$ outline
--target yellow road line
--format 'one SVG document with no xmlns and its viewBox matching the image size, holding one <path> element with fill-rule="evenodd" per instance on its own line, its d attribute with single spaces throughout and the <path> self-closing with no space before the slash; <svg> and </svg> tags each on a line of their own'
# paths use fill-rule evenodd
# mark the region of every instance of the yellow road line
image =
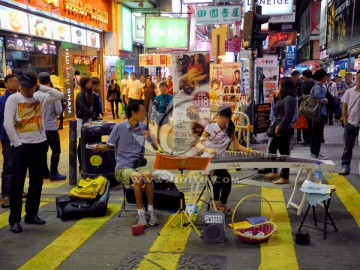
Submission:
<svg viewBox="0 0 360 270">
<path fill-rule="evenodd" d="M 350 183 L 345 177 L 340 175 L 336 173 L 330 174 L 324 174 L 325 178 L 329 184 L 337 186 L 335 192 L 338 197 L 341 201 L 347 210 L 352 216 L 360 228 L 360 206 L 358 202 L 360 202 L 360 194 L 358 190 L 350 184 Z"/>
<path fill-rule="evenodd" d="M 145 255 L 143 259 L 139 264 L 137 269 L 145 270 L 162 269 L 168 269 L 166 270 L 176 269 L 179 260 L 182 255 L 181 253 L 185 250 L 186 245 L 192 229 L 188 228 L 186 230 L 182 231 L 180 227 L 180 216 L 177 216 L 161 235 L 156 238 L 151 247 L 148 254 Z M 199 200 L 198 207 L 199 211 L 202 204 Z M 196 220 L 197 214 L 193 214 L 193 219 L 191 220 Z M 174 214 L 169 217 L 170 219 Z"/>
<path fill-rule="evenodd" d="M 112 217 L 121 209 L 121 204 L 109 204 L 108 209 L 109 213 L 104 217 L 88 218 L 84 218 L 78 221 L 71 227 L 64 232 L 51 243 L 19 268 L 20 269 L 55 269 L 78 248 L 98 230 Z"/>
<path fill-rule="evenodd" d="M 10 212 L 11 211 L 7 211 L 4 213 L 0 214 L 0 229 L 1 229 L 8 225 L 8 220 Z M 24 217 L 25 215 L 25 209 L 24 204 L 22 208 L 22 212 L 21 216 Z M 44 206 L 49 203 L 45 202 L 40 202 L 40 207 Z"/>
<path fill-rule="evenodd" d="M 294 270 L 299 269 L 293 239 L 291 226 L 282 189 L 276 189 L 261 187 L 261 195 L 270 201 L 274 213 L 273 220 L 277 226 L 277 232 L 274 233 L 266 243 L 261 244 L 260 250 L 261 254 L 261 260 L 259 269 L 263 270 L 284 269 L 289 269 Z M 266 202 L 261 202 L 261 215 L 269 217 L 270 215 L 270 209 Z"/>
</svg>

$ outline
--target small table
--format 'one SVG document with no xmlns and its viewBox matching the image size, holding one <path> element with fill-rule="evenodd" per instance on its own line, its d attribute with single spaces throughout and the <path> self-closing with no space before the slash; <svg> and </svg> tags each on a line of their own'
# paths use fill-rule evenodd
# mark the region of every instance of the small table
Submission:
<svg viewBox="0 0 360 270">
<path fill-rule="evenodd" d="M 316 217 L 315 209 L 315 205 L 310 206 L 310 202 L 309 204 L 303 219 L 298 230 L 298 232 L 300 232 L 302 227 L 306 227 L 322 231 L 324 232 L 324 237 L 323 235 L 324 240 L 326 240 L 327 232 L 327 225 L 332 225 L 337 233 L 337 231 L 338 231 L 329 211 L 329 208 L 331 200 L 332 193 L 336 190 L 332 189 L 330 193 L 330 198 L 323 201 L 322 202 L 324 206 L 325 212 L 325 216 L 324 221 L 318 221 Z M 313 211 L 314 223 L 315 227 L 304 225 L 306 219 L 310 209 L 311 207 Z M 320 229 L 317 224 L 319 222 L 324 224 L 324 229 Z M 328 223 L 328 217 L 329 219 L 331 223 Z"/>
</svg>

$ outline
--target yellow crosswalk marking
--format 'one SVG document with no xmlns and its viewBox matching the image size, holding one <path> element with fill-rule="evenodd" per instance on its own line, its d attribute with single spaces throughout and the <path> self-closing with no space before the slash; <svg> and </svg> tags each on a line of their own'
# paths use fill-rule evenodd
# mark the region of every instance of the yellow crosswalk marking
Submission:
<svg viewBox="0 0 360 270">
<path fill-rule="evenodd" d="M 7 211 L 4 213 L 0 214 L 0 229 L 1 229 L 8 225 L 8 220 L 10 212 L 11 211 Z M 23 204 L 23 206 L 22 215 L 20 216 L 24 217 L 25 215 L 25 208 Z M 40 207 L 44 206 L 49 203 L 46 202 L 41 202 L 40 205 Z"/>
<path fill-rule="evenodd" d="M 33 269 L 55 269 L 88 239 L 108 221 L 112 217 L 121 209 L 121 204 L 108 204 L 108 213 L 105 217 L 88 218 L 84 218 L 78 221 L 71 227 L 64 232 L 51 243 L 19 268 L 24 270 Z"/>
<path fill-rule="evenodd" d="M 337 187 L 335 192 L 338 197 L 344 205 L 347 210 L 352 216 L 360 228 L 360 206 L 358 202 L 360 202 L 360 194 L 355 187 L 354 188 L 351 184 L 345 177 L 340 175 L 336 173 L 330 174 L 323 174 L 328 183 Z"/>
<path fill-rule="evenodd" d="M 156 238 L 148 253 L 140 263 L 138 269 L 144 270 L 163 269 L 171 270 L 172 269 L 176 269 L 179 260 L 185 248 L 192 229 L 189 228 L 183 231 L 181 230 L 180 225 L 180 217 L 176 217 L 163 233 Z M 202 203 L 201 200 L 198 204 L 198 209 L 200 209 Z M 193 220 L 195 220 L 198 214 L 193 214 Z M 169 219 L 173 216 L 171 215 Z"/>
<path fill-rule="evenodd" d="M 274 213 L 273 220 L 277 226 L 277 230 L 266 243 L 262 243 L 260 248 L 261 256 L 261 261 L 259 269 L 263 270 L 284 269 L 288 269 L 295 270 L 299 269 L 293 239 L 291 226 L 282 189 L 276 189 L 261 187 L 261 195 L 270 201 Z M 261 215 L 269 217 L 270 215 L 270 210 L 266 202 L 261 202 Z"/>
</svg>

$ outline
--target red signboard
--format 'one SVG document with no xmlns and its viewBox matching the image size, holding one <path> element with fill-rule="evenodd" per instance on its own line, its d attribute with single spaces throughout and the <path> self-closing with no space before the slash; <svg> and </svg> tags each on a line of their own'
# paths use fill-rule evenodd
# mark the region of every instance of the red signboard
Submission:
<svg viewBox="0 0 360 270">
<path fill-rule="evenodd" d="M 225 41 L 225 51 L 228 52 L 240 52 L 241 46 L 241 38 L 233 38 L 233 39 Z"/>
<path fill-rule="evenodd" d="M 51 0 L 53 1 L 45 0 L 14 0 L 17 2 L 21 3 L 64 17 L 84 23 L 94 27 L 96 27 L 106 31 L 112 31 L 111 8 L 111 1 L 107 0 L 84 0 L 80 1 L 76 0 Z"/>
<path fill-rule="evenodd" d="M 296 42 L 297 36 L 296 32 L 274 32 L 268 34 L 269 42 L 269 46 L 272 47 L 282 47 L 296 45 Z"/>
</svg>

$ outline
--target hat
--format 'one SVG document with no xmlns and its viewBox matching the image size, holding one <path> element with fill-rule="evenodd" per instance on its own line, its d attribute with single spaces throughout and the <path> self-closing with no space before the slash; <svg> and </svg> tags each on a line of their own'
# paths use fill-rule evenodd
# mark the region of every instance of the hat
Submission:
<svg viewBox="0 0 360 270">
<path fill-rule="evenodd" d="M 45 72 L 41 72 L 41 74 L 40 72 L 38 76 L 39 78 L 40 84 L 49 84 L 51 82 L 50 75 L 49 73 Z"/>
<path fill-rule="evenodd" d="M 24 73 L 19 77 L 19 84 L 22 85 L 26 86 L 33 87 L 37 84 L 37 77 L 36 75 L 32 73 L 26 73 L 28 72 Z"/>
</svg>

